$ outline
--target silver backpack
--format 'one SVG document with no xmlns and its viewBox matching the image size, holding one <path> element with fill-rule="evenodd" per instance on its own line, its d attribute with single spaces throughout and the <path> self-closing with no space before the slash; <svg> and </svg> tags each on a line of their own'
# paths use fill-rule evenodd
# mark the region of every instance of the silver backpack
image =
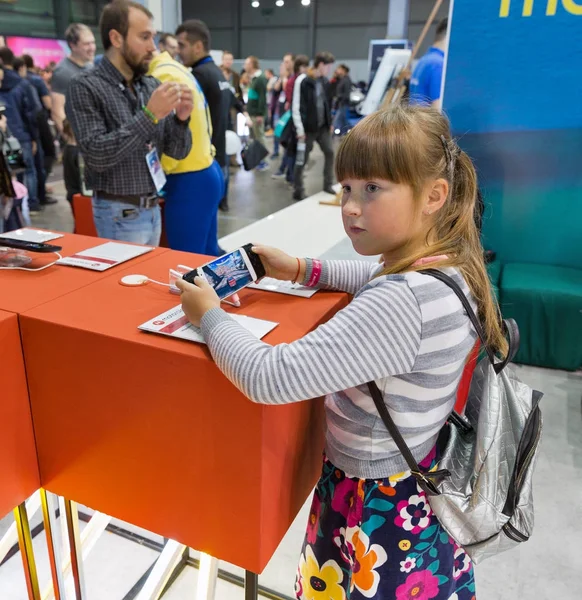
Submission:
<svg viewBox="0 0 582 600">
<path fill-rule="evenodd" d="M 497 363 L 493 352 L 487 347 L 481 324 L 464 293 L 454 280 L 439 270 L 428 269 L 421 272 L 439 279 L 451 288 L 460 299 L 487 353 L 477 366 L 473 375 L 464 418 L 453 412 L 440 434 L 438 443 L 442 451 L 437 471 L 427 472 L 420 468 L 391 417 L 380 391 L 374 381 L 368 385 L 378 411 L 419 485 L 430 497 L 430 506 L 447 532 L 471 557 L 475 563 L 527 541 L 532 533 L 534 522 L 532 479 L 542 431 L 542 417 L 539 404 L 543 394 L 524 384 L 507 365 L 514 358 L 519 346 L 519 331 L 514 320 L 503 321 L 508 336 L 510 350 L 504 362 Z"/>
</svg>

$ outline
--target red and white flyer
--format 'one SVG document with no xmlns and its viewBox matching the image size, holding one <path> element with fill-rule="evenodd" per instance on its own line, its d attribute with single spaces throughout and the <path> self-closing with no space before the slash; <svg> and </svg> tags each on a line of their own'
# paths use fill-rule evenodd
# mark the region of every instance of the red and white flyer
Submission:
<svg viewBox="0 0 582 600">
<path fill-rule="evenodd" d="M 199 343 L 205 343 L 201 330 L 190 323 L 184 313 L 180 304 L 153 319 L 139 326 L 138 329 L 145 331 L 182 339 Z M 271 331 L 277 327 L 278 323 L 258 319 L 238 314 L 229 314 L 233 319 L 257 338 L 261 339 Z"/>
<path fill-rule="evenodd" d="M 108 242 L 103 244 L 77 253 L 73 256 L 65 257 L 57 261 L 57 264 L 84 268 L 96 271 L 104 271 L 115 266 L 152 251 L 153 247 L 131 245 L 117 242 Z"/>
</svg>

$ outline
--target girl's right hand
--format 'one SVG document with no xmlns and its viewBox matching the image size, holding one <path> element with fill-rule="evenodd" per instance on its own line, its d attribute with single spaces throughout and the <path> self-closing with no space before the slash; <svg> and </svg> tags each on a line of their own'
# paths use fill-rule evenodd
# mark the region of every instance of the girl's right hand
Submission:
<svg viewBox="0 0 582 600">
<path fill-rule="evenodd" d="M 289 255 L 278 249 L 266 246 L 255 246 L 251 249 L 261 257 L 262 262 L 265 268 L 267 276 L 276 279 L 286 281 L 293 281 L 297 275 L 298 265 L 297 259 Z M 306 265 L 305 260 L 300 260 L 301 266 L 298 281 L 302 281 L 305 275 L 306 269 Z"/>
</svg>

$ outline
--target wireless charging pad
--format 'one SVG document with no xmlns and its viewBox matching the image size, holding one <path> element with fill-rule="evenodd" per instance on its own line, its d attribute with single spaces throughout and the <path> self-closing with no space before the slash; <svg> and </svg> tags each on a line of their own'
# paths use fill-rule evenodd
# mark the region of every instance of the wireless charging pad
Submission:
<svg viewBox="0 0 582 600">
<path fill-rule="evenodd" d="M 135 287 L 142 286 L 148 284 L 149 280 L 147 276 L 138 274 L 134 274 L 132 275 L 128 275 L 123 277 L 119 282 L 121 285 L 129 287 Z"/>
</svg>

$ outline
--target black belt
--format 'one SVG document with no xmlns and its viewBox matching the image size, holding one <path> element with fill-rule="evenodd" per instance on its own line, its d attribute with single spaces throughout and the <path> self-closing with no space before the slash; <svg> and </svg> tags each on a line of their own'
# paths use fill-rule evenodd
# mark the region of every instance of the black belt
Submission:
<svg viewBox="0 0 582 600">
<path fill-rule="evenodd" d="M 133 195 L 135 196 L 127 196 L 111 194 L 106 192 L 96 192 L 96 197 L 101 198 L 105 200 L 121 202 L 131 204 L 139 208 L 150 209 L 159 205 L 160 198 L 158 194 L 143 196 Z"/>
</svg>

